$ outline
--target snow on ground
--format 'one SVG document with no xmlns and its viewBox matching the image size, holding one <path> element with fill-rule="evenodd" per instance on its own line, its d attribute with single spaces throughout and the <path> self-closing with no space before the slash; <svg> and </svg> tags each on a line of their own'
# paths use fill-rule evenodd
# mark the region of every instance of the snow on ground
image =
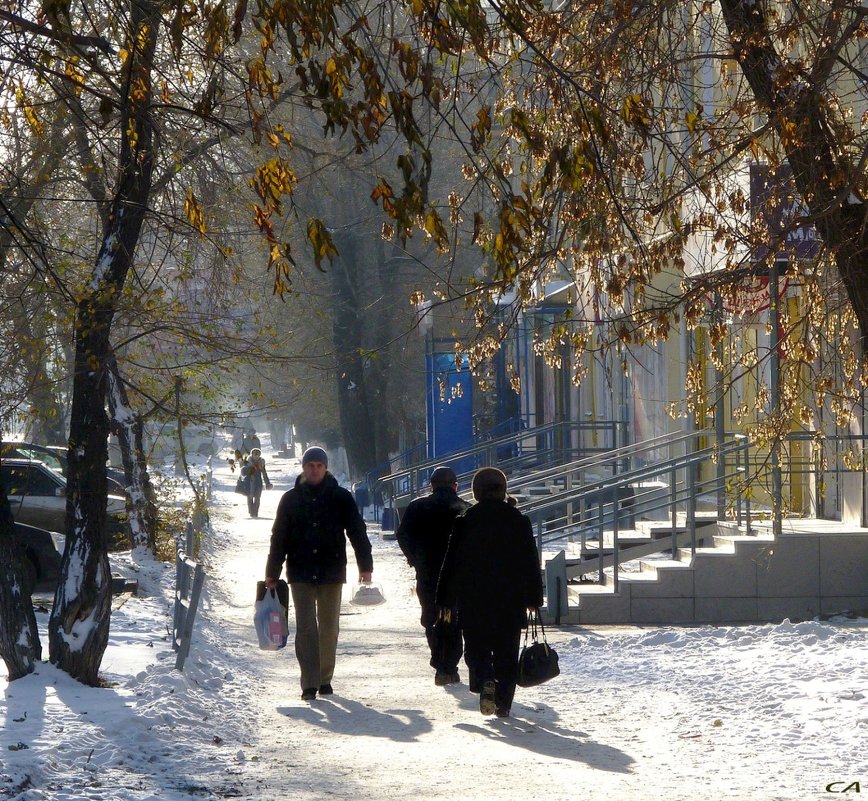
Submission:
<svg viewBox="0 0 868 801">
<path fill-rule="evenodd" d="M 370 525 L 377 580 L 388 600 L 376 608 L 344 605 L 334 697 L 302 703 L 292 647 L 273 653 L 258 650 L 252 623 L 255 582 L 262 577 L 275 504 L 298 472 L 298 464 L 266 455 L 275 490 L 265 493 L 261 518 L 248 519 L 244 498 L 233 494 L 234 476 L 222 464 L 216 472 L 212 516 L 214 532 L 202 556 L 209 575 L 185 672 L 176 672 L 169 637 L 174 568 L 129 553 L 113 557 L 113 569 L 139 579 L 140 594 L 116 608 L 102 670 L 108 689 L 85 688 L 46 663 L 35 674 L 4 686 L 0 706 L 0 798 L 21 801 L 135 801 L 240 798 L 255 801 L 374 798 L 379 800 L 441 799 L 479 801 L 595 799 L 819 799 L 868 790 L 868 669 L 868 619 L 727 627 L 559 628 L 548 632 L 561 656 L 562 676 L 540 688 L 519 689 L 511 720 L 482 717 L 466 685 L 435 688 L 412 590 L 412 575 L 393 541 L 384 541 L 376 525 Z M 44 633 L 47 614 L 38 615 Z"/>
</svg>

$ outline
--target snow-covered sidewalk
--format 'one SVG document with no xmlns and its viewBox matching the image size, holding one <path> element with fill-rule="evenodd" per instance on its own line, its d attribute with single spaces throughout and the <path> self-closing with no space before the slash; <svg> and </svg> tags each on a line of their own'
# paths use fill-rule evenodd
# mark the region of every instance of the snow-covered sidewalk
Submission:
<svg viewBox="0 0 868 801">
<path fill-rule="evenodd" d="M 435 688 L 413 593 L 413 575 L 393 541 L 384 541 L 377 526 L 370 526 L 376 578 L 388 600 L 376 608 L 344 605 L 333 696 L 302 703 L 292 646 L 276 653 L 258 651 L 252 620 L 255 583 L 262 576 L 276 501 L 298 473 L 298 463 L 268 458 L 275 489 L 264 494 L 260 518 L 250 520 L 227 467 L 216 472 L 212 513 L 214 533 L 202 556 L 209 574 L 185 673 L 176 672 L 167 634 L 172 571 L 160 565 L 127 563 L 149 596 L 131 599 L 112 615 L 112 641 L 102 667 L 111 689 L 83 688 L 47 664 L 36 675 L 8 685 L 0 702 L 0 798 L 47 801 L 241 798 L 259 801 L 369 798 L 387 801 L 427 799 L 496 801 L 630 799 L 813 799 L 858 782 L 868 792 L 868 768 L 863 747 L 868 735 L 868 619 L 745 627 L 551 629 L 549 638 L 561 655 L 562 676 L 544 686 L 519 690 L 511 719 L 484 718 L 465 684 Z"/>
</svg>

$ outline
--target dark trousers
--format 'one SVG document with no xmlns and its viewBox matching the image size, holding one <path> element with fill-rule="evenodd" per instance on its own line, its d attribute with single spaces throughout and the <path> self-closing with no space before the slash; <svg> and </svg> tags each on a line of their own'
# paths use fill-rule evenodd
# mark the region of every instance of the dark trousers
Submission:
<svg viewBox="0 0 868 801">
<path fill-rule="evenodd" d="M 518 673 L 518 658 L 522 628 L 492 624 L 487 626 L 473 625 L 464 627 L 465 658 L 474 680 L 480 685 L 487 680 L 495 680 L 495 704 L 500 709 L 510 710 L 514 698 Z"/>
<path fill-rule="evenodd" d="M 257 517 L 259 509 L 261 496 L 261 488 L 257 491 L 251 490 L 247 497 L 248 510 L 250 517 Z"/>
<path fill-rule="evenodd" d="M 417 593 L 421 606 L 421 624 L 424 628 L 431 655 L 430 664 L 437 672 L 448 673 L 457 673 L 458 663 L 463 653 L 463 644 L 461 628 L 457 620 L 453 615 L 453 625 L 436 630 L 435 624 L 439 615 L 440 608 L 434 602 L 436 583 L 434 588 L 430 582 L 417 580 Z"/>
</svg>

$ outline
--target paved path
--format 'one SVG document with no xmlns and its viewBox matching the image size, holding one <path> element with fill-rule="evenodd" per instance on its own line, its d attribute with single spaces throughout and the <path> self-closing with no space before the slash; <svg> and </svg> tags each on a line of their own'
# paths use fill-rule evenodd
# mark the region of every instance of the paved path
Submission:
<svg viewBox="0 0 868 801">
<path fill-rule="evenodd" d="M 220 618 L 229 646 L 246 654 L 259 683 L 250 702 L 251 730 L 246 762 L 236 779 L 237 796 L 257 801 L 338 799 L 502 801 L 647 798 L 647 789 L 641 775 L 662 772 L 655 796 L 670 801 L 696 797 L 684 770 L 667 775 L 680 756 L 674 751 L 660 759 L 661 720 L 638 726 L 634 715 L 643 705 L 612 686 L 599 696 L 592 688 L 569 689 L 569 697 L 562 696 L 566 682 L 519 690 L 510 720 L 481 717 L 477 699 L 463 683 L 446 688 L 435 687 L 413 588 L 413 576 L 394 541 L 384 541 L 378 527 L 369 527 L 374 550 L 375 580 L 383 586 L 388 602 L 376 607 L 355 607 L 347 603 L 351 587 L 346 588 L 333 697 L 302 703 L 297 668 L 291 646 L 279 652 L 258 651 L 251 623 L 253 588 L 262 573 L 279 492 L 265 493 L 260 518 L 252 521 L 239 511 L 243 498 L 218 491 L 212 516 L 217 533 L 209 560 L 210 616 Z M 576 630 L 551 631 L 552 643 L 570 641 Z M 268 466 L 277 485 L 278 462 Z"/>
</svg>

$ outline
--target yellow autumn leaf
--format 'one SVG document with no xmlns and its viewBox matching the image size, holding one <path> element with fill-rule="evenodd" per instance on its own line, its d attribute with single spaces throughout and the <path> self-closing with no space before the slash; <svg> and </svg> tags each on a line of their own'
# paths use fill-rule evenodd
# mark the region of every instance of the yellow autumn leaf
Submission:
<svg viewBox="0 0 868 801">
<path fill-rule="evenodd" d="M 184 204 L 184 211 L 190 224 L 199 232 L 200 236 L 204 236 L 207 230 L 204 212 L 192 189 L 188 188 Z"/>
<path fill-rule="evenodd" d="M 322 269 L 321 265 L 323 258 L 333 259 L 337 252 L 330 233 L 326 228 L 322 221 L 314 218 L 309 220 L 307 224 L 307 231 L 308 239 L 312 247 L 315 263 L 318 269 Z"/>
</svg>

